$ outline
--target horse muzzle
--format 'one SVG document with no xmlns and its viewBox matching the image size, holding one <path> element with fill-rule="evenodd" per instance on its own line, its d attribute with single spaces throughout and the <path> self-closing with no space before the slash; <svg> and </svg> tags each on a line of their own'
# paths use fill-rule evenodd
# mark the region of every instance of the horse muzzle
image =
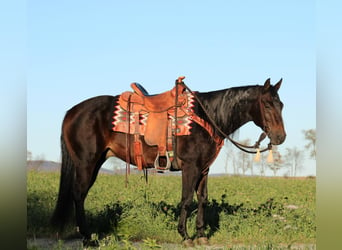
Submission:
<svg viewBox="0 0 342 250">
<path fill-rule="evenodd" d="M 275 132 L 270 132 L 269 131 L 268 136 L 270 140 L 270 143 L 273 145 L 278 145 L 282 144 L 285 140 L 286 136 L 286 133 L 285 132 L 281 132 L 273 133 Z"/>
</svg>

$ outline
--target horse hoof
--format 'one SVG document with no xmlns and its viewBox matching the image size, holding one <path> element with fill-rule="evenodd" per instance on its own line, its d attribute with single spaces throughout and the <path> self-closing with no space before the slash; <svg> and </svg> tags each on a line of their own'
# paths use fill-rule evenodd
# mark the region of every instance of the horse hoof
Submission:
<svg viewBox="0 0 342 250">
<path fill-rule="evenodd" d="M 197 244 L 199 245 L 208 246 L 209 244 L 208 238 L 206 237 L 201 237 L 197 238 Z"/>
<path fill-rule="evenodd" d="M 192 240 L 191 239 L 187 239 L 183 241 L 183 246 L 187 248 L 188 247 L 194 247 L 194 244 Z"/>
<path fill-rule="evenodd" d="M 99 247 L 99 243 L 98 240 L 84 239 L 83 242 L 83 246 L 86 247 Z"/>
</svg>

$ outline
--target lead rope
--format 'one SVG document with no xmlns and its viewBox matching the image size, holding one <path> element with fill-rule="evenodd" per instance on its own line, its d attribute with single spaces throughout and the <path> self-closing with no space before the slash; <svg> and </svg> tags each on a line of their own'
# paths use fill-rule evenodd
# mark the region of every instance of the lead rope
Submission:
<svg viewBox="0 0 342 250">
<path fill-rule="evenodd" d="M 182 81 L 185 77 L 184 76 L 178 78 L 178 84 L 182 84 L 195 98 L 198 103 L 201 107 L 209 120 L 216 130 L 223 135 L 223 137 L 227 139 L 234 145 L 241 150 L 247 153 L 256 154 L 255 161 L 259 161 L 260 159 L 260 153 L 264 152 L 268 150 L 269 150 L 268 162 L 273 162 L 272 149 L 272 145 L 270 142 L 267 147 L 261 150 L 260 151 L 259 145 L 260 147 L 260 142 L 266 138 L 266 133 L 262 132 L 257 142 L 252 146 L 244 145 L 238 142 L 237 142 L 231 138 L 219 128 L 215 121 L 212 119 L 207 110 L 204 106 L 203 104 L 194 92 Z M 250 148 L 256 149 L 256 151 L 252 151 L 245 149 L 247 148 L 252 149 Z"/>
</svg>

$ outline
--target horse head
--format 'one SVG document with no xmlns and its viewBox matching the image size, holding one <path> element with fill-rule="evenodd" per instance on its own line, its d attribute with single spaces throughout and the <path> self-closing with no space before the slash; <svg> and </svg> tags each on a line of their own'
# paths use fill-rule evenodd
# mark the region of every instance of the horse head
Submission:
<svg viewBox="0 0 342 250">
<path fill-rule="evenodd" d="M 253 109 L 251 110 L 254 123 L 262 129 L 267 135 L 270 139 L 271 144 L 276 145 L 283 143 L 286 137 L 286 133 L 284 127 L 282 116 L 282 112 L 283 104 L 279 98 L 278 91 L 282 82 L 282 78 L 273 86 L 270 82 L 270 78 L 265 81 L 264 85 L 260 87 L 261 90 L 255 104 Z"/>
</svg>

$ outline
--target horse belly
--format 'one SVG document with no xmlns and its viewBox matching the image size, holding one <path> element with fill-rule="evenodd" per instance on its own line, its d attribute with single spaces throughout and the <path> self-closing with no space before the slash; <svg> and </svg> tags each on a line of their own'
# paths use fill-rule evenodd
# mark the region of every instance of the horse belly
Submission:
<svg viewBox="0 0 342 250">
<path fill-rule="evenodd" d="M 135 158 L 134 143 L 134 135 L 128 135 L 129 141 L 127 144 L 127 135 L 123 133 L 119 132 L 111 132 L 112 134 L 111 138 L 108 143 L 108 147 L 109 149 L 107 153 L 107 158 L 113 156 L 118 158 L 126 162 L 129 158 L 129 163 L 133 165 L 138 165 Z M 141 152 L 143 157 L 143 167 L 148 168 L 154 167 L 154 162 L 157 155 L 157 146 L 150 146 L 145 142 L 144 137 L 140 137 L 141 142 L 142 144 L 142 148 Z M 127 151 L 127 145 L 131 149 Z M 127 158 L 127 154 L 130 156 Z"/>
</svg>

